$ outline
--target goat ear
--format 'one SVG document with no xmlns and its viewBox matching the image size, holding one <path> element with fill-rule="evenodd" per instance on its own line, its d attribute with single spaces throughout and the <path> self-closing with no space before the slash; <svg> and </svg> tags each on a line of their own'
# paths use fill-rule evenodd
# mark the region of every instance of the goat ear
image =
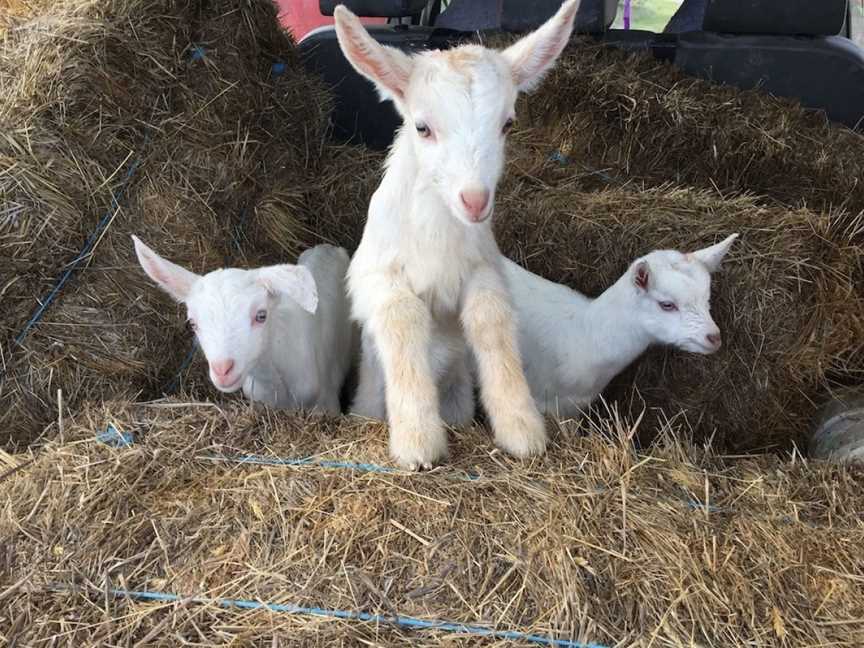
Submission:
<svg viewBox="0 0 864 648">
<path fill-rule="evenodd" d="M 569 0 L 562 4 L 556 14 L 540 27 L 503 51 L 503 55 L 510 65 L 515 83 L 520 91 L 528 91 L 539 83 L 569 42 L 575 19 L 581 0 Z"/>
<path fill-rule="evenodd" d="M 722 261 L 732 244 L 737 238 L 739 234 L 736 233 L 731 235 L 719 243 L 709 247 L 693 252 L 692 256 L 705 265 L 710 272 L 714 272 L 719 269 Z"/>
<path fill-rule="evenodd" d="M 161 257 L 133 234 L 132 238 L 139 263 L 146 274 L 166 292 L 178 302 L 185 302 L 188 297 L 193 284 L 201 277 L 194 273 Z"/>
<path fill-rule="evenodd" d="M 648 262 L 644 260 L 640 260 L 635 265 L 633 269 L 633 283 L 641 290 L 647 291 L 650 283 L 650 268 Z"/>
<path fill-rule="evenodd" d="M 311 314 L 316 313 L 318 302 L 318 295 L 315 280 L 307 267 L 298 265 L 283 264 L 258 269 L 258 281 L 271 293 L 281 293 L 287 295 L 303 309 Z"/>
<path fill-rule="evenodd" d="M 404 99 L 409 80 L 412 64 L 410 57 L 397 49 L 381 45 L 372 38 L 357 17 L 343 5 L 339 5 L 334 9 L 335 28 L 338 42 L 343 53 L 358 73 L 373 81 L 382 99 L 393 99 L 398 108 Z"/>
</svg>

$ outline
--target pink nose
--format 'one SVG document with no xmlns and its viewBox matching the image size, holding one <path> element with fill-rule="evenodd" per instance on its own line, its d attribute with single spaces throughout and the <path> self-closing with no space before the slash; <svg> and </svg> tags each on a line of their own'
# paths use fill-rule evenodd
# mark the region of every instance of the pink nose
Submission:
<svg viewBox="0 0 864 648">
<path fill-rule="evenodd" d="M 706 339 L 710 345 L 716 349 L 720 348 L 722 342 L 720 332 L 706 335 Z"/>
<path fill-rule="evenodd" d="M 460 192 L 460 199 L 468 214 L 471 220 L 475 222 L 480 222 L 487 206 L 489 202 L 489 191 L 485 189 L 471 189 Z"/>
<path fill-rule="evenodd" d="M 234 360 L 230 358 L 213 362 L 210 363 L 210 368 L 216 378 L 218 383 L 223 384 L 230 382 L 228 378 L 234 366 Z"/>
</svg>

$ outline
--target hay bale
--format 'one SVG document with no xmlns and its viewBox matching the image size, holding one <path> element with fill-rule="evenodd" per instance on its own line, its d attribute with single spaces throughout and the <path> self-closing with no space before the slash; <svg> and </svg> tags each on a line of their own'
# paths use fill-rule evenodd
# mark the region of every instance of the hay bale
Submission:
<svg viewBox="0 0 864 648">
<path fill-rule="evenodd" d="M 3 163 L 12 171 L 0 197 L 34 209 L 43 205 L 63 214 L 45 221 L 35 237 L 32 218 L 0 241 L 16 254 L 0 264 L 8 294 L 16 299 L 16 309 L 4 312 L 0 325 L 3 344 L 20 330 L 31 310 L 77 254 L 123 175 L 115 163 L 135 161 L 141 169 L 127 188 L 130 198 L 114 216 L 87 262 L 87 269 L 65 287 L 22 349 L 2 349 L 5 379 L 0 387 L 0 423 L 4 428 L 2 444 L 14 447 L 57 432 L 56 390 L 63 389 L 66 406 L 73 410 L 85 396 L 158 396 L 173 380 L 190 343 L 180 311 L 145 278 L 133 255 L 128 235 L 136 233 L 170 258 L 200 272 L 230 265 L 258 265 L 272 257 L 272 246 L 251 246 L 247 231 L 256 202 L 277 183 L 281 191 L 312 194 L 306 185 L 315 178 L 328 121 L 330 100 L 320 81 L 305 75 L 290 37 L 279 28 L 273 4 L 266 0 L 249 2 L 163 3 L 144 2 L 66 3 L 46 18 L 39 6 L 29 21 L 20 21 L 4 40 L 0 58 L 0 75 L 17 89 L 0 102 L 0 122 L 15 119 L 22 137 L 46 140 L 40 149 L 18 141 Z M 63 146 L 55 144 L 49 133 L 63 124 Z M 44 262 L 27 269 L 27 262 L 38 250 Z M 63 25 L 55 34 L 44 26 L 57 20 Z M 60 45 L 71 38 L 76 43 L 66 51 Z M 289 224 L 280 223 L 278 232 L 285 235 Z"/>
<path fill-rule="evenodd" d="M 177 48 L 189 40 L 184 34 L 189 22 L 181 3 L 166 4 L 155 0 L 114 0 L 107 2 L 66 0 L 55 3 L 27 3 L 25 11 L 13 11 L 4 15 L 9 28 L 0 38 L 0 84 L 5 90 L 0 103 L 0 126 L 61 132 L 87 146 L 92 155 L 115 167 L 124 159 L 130 150 L 140 146 L 146 128 L 158 125 L 171 111 L 170 88 L 175 82 L 180 53 Z"/>
<path fill-rule="evenodd" d="M 290 35 L 279 28 L 274 5 L 266 0 L 245 3 L 215 2 L 205 4 L 197 11 L 180 83 L 175 94 L 175 111 L 165 128 L 167 141 L 173 143 L 172 158 L 183 167 L 198 192 L 212 194 L 223 210 L 238 211 L 253 204 L 256 196 L 272 185 L 276 177 L 290 188 L 303 185 L 312 177 L 328 127 L 331 99 L 321 80 L 305 74 Z"/>
<path fill-rule="evenodd" d="M 78 145 L 44 131 L 33 133 L 21 130 L 10 130 L 0 134 L 0 303 L 0 357 L 8 358 L 11 351 L 7 345 L 20 332 L 24 324 L 53 285 L 64 264 L 75 258 L 102 213 L 108 209 L 116 182 L 105 175 L 105 168 Z"/>
<path fill-rule="evenodd" d="M 4 442 L 13 446 L 32 442 L 57 420 L 57 390 L 62 388 L 65 405 L 72 412 L 80 402 L 97 394 L 113 397 L 159 396 L 172 382 L 193 341 L 184 325 L 185 311 L 156 288 L 139 267 L 130 237 L 133 233 L 157 246 L 160 252 L 198 273 L 228 264 L 230 235 L 228 226 L 205 200 L 183 185 L 183 177 L 173 177 L 160 168 L 146 170 L 131 191 L 127 205 L 118 212 L 104 232 L 86 267 L 68 284 L 20 348 L 14 349 L 14 360 L 0 390 L 0 424 L 9 436 Z M 58 430 L 52 427 L 49 436 Z"/>
<path fill-rule="evenodd" d="M 384 154 L 360 147 L 326 144 L 316 162 L 317 172 L 309 174 L 305 181 L 293 184 L 280 174 L 275 180 L 271 190 L 262 194 L 251 215 L 248 227 L 250 247 L 272 263 L 294 258 L 306 248 L 322 243 L 343 246 L 352 253 L 360 242 L 370 200 L 381 179 Z"/>
<path fill-rule="evenodd" d="M 661 349 L 640 360 L 610 393 L 634 418 L 646 405 L 655 423 L 642 426 L 643 440 L 649 440 L 661 427 L 655 422 L 681 410 L 687 418 L 684 428 L 722 448 L 745 449 L 783 447 L 802 442 L 812 418 L 832 382 L 860 380 L 864 357 L 864 297 L 855 277 L 860 277 L 864 249 L 858 243 L 861 219 L 842 211 L 820 214 L 804 209 L 766 208 L 750 197 L 725 198 L 715 192 L 669 187 L 638 191 L 621 188 L 585 192 L 578 181 L 565 180 L 556 185 L 532 189 L 516 172 L 499 197 L 495 227 L 504 253 L 538 274 L 595 297 L 617 280 L 634 259 L 654 249 L 696 250 L 737 232 L 741 235 L 712 284 L 712 312 L 724 335 L 724 348 L 716 355 L 705 357 Z M 630 394 L 634 385 L 643 398 Z"/>
<path fill-rule="evenodd" d="M 864 615 L 864 599 L 856 576 L 862 570 L 860 510 L 864 504 L 859 476 L 852 469 L 769 456 L 728 458 L 668 440 L 643 454 L 630 446 L 628 425 L 609 419 L 593 419 L 588 437 L 572 426 L 555 431 L 548 456 L 526 463 L 493 452 L 489 433 L 475 428 L 458 433 L 450 467 L 426 474 L 386 473 L 307 466 L 240 465 L 206 457 L 242 454 L 381 462 L 387 457 L 386 436 L 382 425 L 306 418 L 242 407 L 226 408 L 168 402 L 148 407 L 113 403 L 89 407 L 28 465 L 7 476 L 0 491 L 0 531 L 7 540 L 6 573 L 16 593 L 1 613 L 7 627 L 16 619 L 20 642 L 30 645 L 62 630 L 74 645 L 127 644 L 153 633 L 217 644 L 238 633 L 269 643 L 277 633 L 291 645 L 306 645 L 314 630 L 355 640 L 374 635 L 376 628 L 306 617 L 256 614 L 188 603 L 170 607 L 105 596 L 105 588 L 151 590 L 453 620 L 616 645 L 652 635 L 658 644 L 739 645 L 858 645 L 864 638 L 858 619 Z M 114 449 L 93 439 L 109 423 L 137 438 L 132 448 Z M 392 632 L 399 641 L 431 646 L 448 638 L 442 632 Z M 51 592 L 72 587 L 72 595 Z"/>
<path fill-rule="evenodd" d="M 819 210 L 842 205 L 854 212 L 864 211 L 864 135 L 828 123 L 823 116 L 806 112 L 796 103 L 755 91 L 743 91 L 688 77 L 669 64 L 644 53 L 632 54 L 608 48 L 587 39 L 572 44 L 547 80 L 534 94 L 527 97 L 519 118 L 522 125 L 539 127 L 553 146 L 542 152 L 543 159 L 555 150 L 577 161 L 576 169 L 604 170 L 608 175 L 656 186 L 671 182 L 702 188 L 717 188 L 725 192 L 751 192 L 795 207 L 804 204 Z"/>
</svg>

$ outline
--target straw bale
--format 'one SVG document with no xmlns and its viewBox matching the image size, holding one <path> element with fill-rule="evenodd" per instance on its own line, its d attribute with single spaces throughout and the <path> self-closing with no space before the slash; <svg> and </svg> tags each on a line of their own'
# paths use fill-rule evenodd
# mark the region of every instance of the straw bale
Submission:
<svg viewBox="0 0 864 648">
<path fill-rule="evenodd" d="M 167 140 L 174 144 L 173 155 L 178 163 L 184 165 L 198 192 L 215 192 L 228 209 L 239 210 L 274 181 L 276 176 L 290 188 L 304 183 L 311 177 L 325 137 L 330 111 L 330 98 L 321 81 L 305 73 L 289 34 L 279 28 L 273 3 L 260 1 L 245 3 L 211 2 L 198 11 L 176 97 L 175 113 L 165 126 Z"/>
<path fill-rule="evenodd" d="M 842 205 L 854 212 L 864 211 L 864 135 L 830 123 L 821 114 L 804 111 L 797 103 L 755 90 L 743 91 L 688 77 L 668 63 L 657 61 L 648 53 L 630 53 L 608 48 L 589 40 L 575 40 L 539 90 L 526 98 L 519 117 L 523 125 L 539 127 L 553 146 L 543 156 L 556 150 L 578 162 L 574 169 L 602 170 L 611 176 L 656 186 L 671 182 L 731 192 L 749 192 L 793 206 L 807 205 L 818 210 Z"/>
<path fill-rule="evenodd" d="M 65 0 L 54 3 L 28 3 L 25 10 L 3 14 L 10 28 L 0 38 L 0 84 L 5 90 L 0 103 L 0 124 L 11 127 L 54 130 L 87 145 L 94 157 L 101 158 L 109 165 L 116 165 L 134 148 L 139 146 L 147 128 L 158 124 L 172 110 L 170 90 L 175 81 L 181 46 L 189 39 L 183 34 L 189 25 L 179 3 L 167 3 L 154 0 L 118 0 L 110 1 Z"/>
<path fill-rule="evenodd" d="M 15 359 L 0 391 L 0 418 L 9 443 L 15 445 L 32 441 L 57 419 L 57 389 L 62 389 L 66 408 L 74 409 L 80 401 L 93 395 L 158 396 L 171 382 L 191 346 L 191 334 L 185 329 L 183 309 L 154 287 L 138 265 L 130 237 L 133 233 L 154 245 L 168 257 L 199 273 L 228 264 L 230 229 L 205 200 L 162 169 L 149 168 L 132 190 L 127 205 L 117 212 L 83 270 L 64 289 L 19 349 L 12 349 Z"/>
<path fill-rule="evenodd" d="M 327 144 L 322 149 L 316 163 L 317 172 L 309 175 L 305 181 L 292 183 L 285 181 L 282 175 L 277 176 L 270 190 L 264 192 L 255 206 L 248 223 L 249 248 L 256 250 L 262 259 L 276 261 L 296 258 L 304 249 L 324 242 L 344 247 L 352 253 L 360 242 L 370 199 L 381 179 L 384 153 L 367 150 L 362 147 Z"/>
<path fill-rule="evenodd" d="M 714 243 L 737 231 L 741 235 L 712 283 L 712 314 L 723 332 L 724 348 L 713 356 L 704 357 L 666 349 L 650 353 L 609 392 L 635 417 L 645 406 L 655 420 L 681 410 L 699 438 L 713 438 L 718 447 L 755 449 L 801 443 L 812 418 L 833 381 L 860 382 L 864 365 L 864 298 L 856 277 L 860 277 L 864 250 L 859 243 L 864 226 L 860 217 L 838 210 L 828 213 L 763 206 L 749 196 L 725 197 L 712 191 L 669 186 L 640 191 L 614 186 L 601 191 L 586 191 L 580 179 L 567 179 L 541 187 L 514 167 L 499 197 L 496 216 L 497 233 L 503 252 L 535 273 L 594 297 L 613 284 L 636 258 L 655 249 L 694 250 Z M 645 440 L 660 427 L 644 425 Z"/>
<path fill-rule="evenodd" d="M 0 357 L 7 358 L 9 354 L 7 344 L 21 329 L 42 298 L 51 288 L 64 264 L 75 257 L 101 214 L 109 208 L 116 179 L 106 176 L 104 167 L 92 158 L 83 147 L 46 131 L 9 130 L 0 134 L 0 303 Z"/>
<path fill-rule="evenodd" d="M 171 401 L 152 405 L 94 404 L 68 423 L 64 436 L 46 447 L 0 483 L 0 531 L 7 539 L 5 570 L 12 602 L 0 611 L 20 644 L 33 645 L 61 631 L 64 645 L 130 644 L 156 635 L 162 646 L 185 639 L 210 645 L 241 641 L 264 645 L 320 645 L 313 632 L 354 646 L 371 637 L 386 644 L 435 645 L 447 636 L 436 632 L 395 632 L 307 617 L 219 610 L 214 605 L 137 603 L 105 596 L 106 587 L 285 603 L 470 622 L 617 645 L 861 645 L 864 602 L 861 586 L 862 476 L 853 469 L 771 455 L 728 457 L 674 441 L 671 429 L 657 445 L 641 453 L 631 445 L 632 427 L 613 416 L 556 428 L 547 457 L 521 462 L 493 452 L 489 433 L 478 428 L 455 432 L 452 465 L 426 474 L 378 473 L 310 466 L 239 465 L 212 458 L 242 454 L 385 462 L 387 447 L 384 426 L 355 420 L 307 418 L 242 406 L 224 408 Z M 109 423 L 137 438 L 131 448 L 113 449 L 92 438 Z M 72 587 L 73 595 L 52 592 Z"/>
<path fill-rule="evenodd" d="M 104 212 L 129 163 L 141 165 L 128 188 L 129 193 L 81 273 L 68 284 L 21 349 L 2 349 L 6 377 L 0 388 L 0 422 L 4 423 L 3 444 L 15 446 L 35 440 L 57 419 L 57 390 L 62 388 L 66 407 L 73 409 L 85 395 L 121 396 L 158 395 L 171 383 L 191 343 L 180 310 L 149 282 L 136 263 L 128 235 L 136 233 L 170 258 L 200 272 L 231 265 L 254 265 L 276 260 L 276 244 L 250 246 L 249 228 L 259 199 L 276 191 L 311 196 L 328 124 L 330 100 L 320 81 L 304 73 L 290 37 L 279 28 L 273 4 L 265 0 L 241 3 L 65 2 L 54 11 L 35 5 L 27 19 L 17 18 L 0 51 L 0 76 L 16 89 L 0 102 L 0 118 L 20 125 L 1 151 L 8 175 L 2 185 L 4 209 L 21 223 L 0 241 L 16 254 L 1 262 L 4 296 L 16 304 L 0 318 L 3 345 L 20 331 L 31 311 L 72 260 Z M 289 222 L 278 223 L 278 234 L 294 241 Z M 303 203 L 303 218 L 308 221 L 309 207 Z M 28 220 L 17 216 L 26 205 Z M 41 262 L 27 265 L 38 254 Z M 75 46 L 61 47 L 70 38 Z"/>
</svg>

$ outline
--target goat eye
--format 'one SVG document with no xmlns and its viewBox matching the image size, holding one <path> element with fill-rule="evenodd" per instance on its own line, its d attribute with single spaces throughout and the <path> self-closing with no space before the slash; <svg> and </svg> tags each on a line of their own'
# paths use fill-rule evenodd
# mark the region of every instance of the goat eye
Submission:
<svg viewBox="0 0 864 648">
<path fill-rule="evenodd" d="M 668 312 L 677 311 L 678 309 L 676 304 L 672 302 L 664 301 L 660 301 L 662 302 L 658 302 L 661 309 Z"/>
<path fill-rule="evenodd" d="M 502 134 L 507 134 L 512 128 L 514 124 L 514 119 L 512 118 L 508 118 L 504 124 L 502 130 Z"/>
<path fill-rule="evenodd" d="M 262 309 L 258 311 L 257 312 L 255 316 L 255 322 L 260 323 L 262 323 L 266 321 L 267 315 L 267 311 L 263 309 Z"/>
<path fill-rule="evenodd" d="M 423 138 L 428 138 L 431 134 L 431 130 L 428 125 L 422 122 L 417 122 L 415 125 L 418 134 Z"/>
</svg>

